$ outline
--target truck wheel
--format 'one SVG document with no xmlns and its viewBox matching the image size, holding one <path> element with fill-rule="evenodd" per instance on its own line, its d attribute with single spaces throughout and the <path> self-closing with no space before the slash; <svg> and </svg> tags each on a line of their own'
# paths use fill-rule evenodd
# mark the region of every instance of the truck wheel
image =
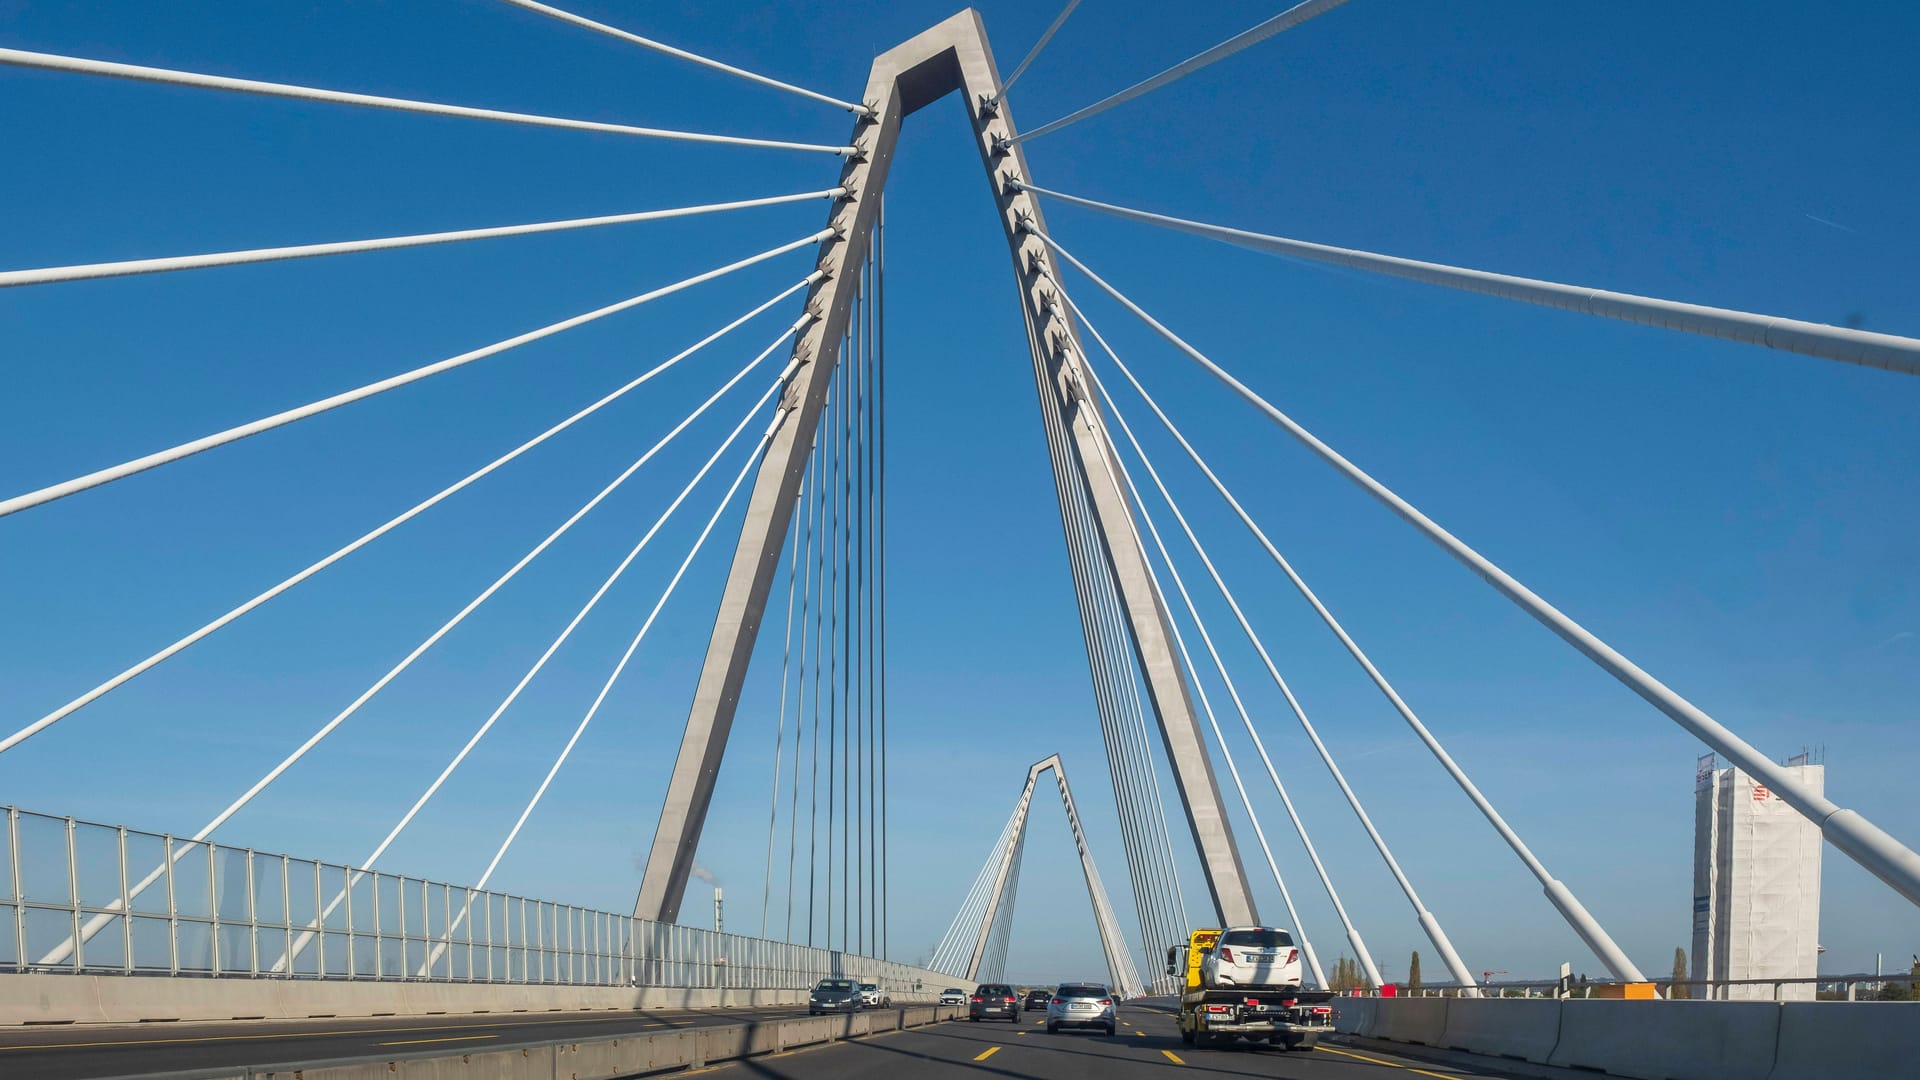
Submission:
<svg viewBox="0 0 1920 1080">
<path fill-rule="evenodd" d="M 1286 1039 L 1281 1045 L 1281 1048 L 1286 1051 L 1294 1051 L 1300 1049 L 1306 1040 L 1299 1038 Z"/>
<path fill-rule="evenodd" d="M 1196 1045 L 1196 1037 L 1194 1032 L 1183 1027 L 1180 1032 L 1181 1039 L 1185 1045 L 1192 1046 Z"/>
</svg>

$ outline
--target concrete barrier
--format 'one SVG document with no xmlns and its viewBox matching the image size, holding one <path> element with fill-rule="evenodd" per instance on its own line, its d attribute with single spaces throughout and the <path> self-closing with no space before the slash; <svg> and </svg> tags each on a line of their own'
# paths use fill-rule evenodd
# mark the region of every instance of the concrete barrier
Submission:
<svg viewBox="0 0 1920 1080">
<path fill-rule="evenodd" d="M 1551 999 L 1447 998 L 1446 1024 L 1437 1046 L 1545 1064 L 1550 1058 L 1560 1038 L 1562 1001 Z"/>
<path fill-rule="evenodd" d="M 1559 1040 L 1547 1063 L 1556 1066 L 1599 1070 L 1623 1076 L 1656 1078 L 1660 1080 L 1723 1080 L 1730 1077 L 1766 1077 L 1772 1071 L 1780 1029 L 1781 1005 L 1771 1002 L 1616 1001 L 1571 999 L 1562 1003 Z"/>
<path fill-rule="evenodd" d="M 1902 1002 L 1833 1002 L 1788 1002 L 1781 1007 L 1778 1045 L 1771 1080 L 1844 1080 L 1850 1078 L 1911 1076 L 1920 1064 L 1920 1005 Z"/>
<path fill-rule="evenodd" d="M 959 1009 L 924 1007 L 829 1017 L 783 1019 L 564 1043 L 533 1044 L 482 1050 L 444 1050 L 389 1056 L 143 1075 L 144 1080 L 549 1080 L 557 1076 L 580 1080 L 607 1080 L 658 1071 L 701 1066 L 846 1038 L 922 1026 L 958 1018 Z"/>
<path fill-rule="evenodd" d="M 757 1008 L 804 1004 L 808 990 L 591 987 L 221 978 L 128 977 L 55 974 L 0 974 L 0 1027 L 16 1025 L 307 1019 L 341 1017 L 458 1015 L 500 1013 L 689 1010 L 724 1007 Z"/>
<path fill-rule="evenodd" d="M 1449 998 L 1383 998 L 1377 1000 L 1375 1019 L 1366 1034 L 1399 1042 L 1438 1046 L 1446 1027 Z"/>
<path fill-rule="evenodd" d="M 1335 1030 L 1341 1033 L 1362 1036 L 1368 1035 L 1376 1019 L 1378 999 L 1369 997 L 1340 997 L 1332 1000 Z"/>
</svg>

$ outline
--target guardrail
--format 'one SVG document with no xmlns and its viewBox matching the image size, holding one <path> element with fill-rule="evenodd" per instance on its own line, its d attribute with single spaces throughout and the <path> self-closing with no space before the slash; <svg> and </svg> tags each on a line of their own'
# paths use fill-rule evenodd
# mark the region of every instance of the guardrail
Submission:
<svg viewBox="0 0 1920 1080">
<path fill-rule="evenodd" d="M 433 1080 L 456 1075 L 508 1080 L 546 1080 L 563 1075 L 578 1080 L 611 1080 L 659 1071 L 700 1068 L 725 1061 L 766 1055 L 933 1024 L 956 1018 L 959 1011 L 947 1006 L 865 1012 L 849 1016 L 792 1019 L 684 1029 L 676 1032 L 448 1050 L 145 1074 L 141 1080 L 284 1080 L 288 1077 L 324 1075 L 329 1080 Z"/>
<path fill-rule="evenodd" d="M 1617 1000 L 1432 997 L 1393 998 L 1347 997 L 1334 1000 L 1336 1030 L 1346 1035 L 1525 1060 L 1539 1064 L 1657 1080 L 1722 1080 L 1731 1076 L 1761 1080 L 1842 1080 L 1910 1075 L 1920 1056 L 1920 1007 L 1906 1002 Z"/>
<path fill-rule="evenodd" d="M 910 966 L 838 951 L 729 934 L 416 878 L 7 808 L 0 834 L 0 972 L 601 987 L 663 987 L 726 990 L 803 990 L 821 978 L 858 975 L 900 997 L 937 993 L 951 978 Z"/>
<path fill-rule="evenodd" d="M 1855 973 L 1798 978 L 1723 980 L 1655 980 L 1652 984 L 1660 997 L 1675 1000 L 1861 1000 L 1861 991 L 1884 993 L 1888 987 L 1905 987 L 1920 998 L 1920 975 Z M 1614 980 L 1572 983 L 1553 980 L 1488 982 L 1477 987 L 1484 996 L 1531 998 L 1591 998 L 1608 996 L 1606 988 L 1627 985 Z M 1453 983 L 1415 988 L 1399 987 L 1398 994 L 1408 997 L 1459 997 L 1462 989 Z M 1812 987 L 1813 996 L 1786 993 L 1791 988 Z M 1766 988 L 1767 994 L 1742 994 L 1740 990 L 1755 990 Z"/>
</svg>

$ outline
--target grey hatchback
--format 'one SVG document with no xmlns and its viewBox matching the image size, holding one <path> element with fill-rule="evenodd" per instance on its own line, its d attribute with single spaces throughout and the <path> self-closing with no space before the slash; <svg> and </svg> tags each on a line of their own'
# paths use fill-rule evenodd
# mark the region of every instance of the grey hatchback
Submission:
<svg viewBox="0 0 1920 1080">
<path fill-rule="evenodd" d="M 1087 1027 L 1102 1028 L 1110 1037 L 1116 1033 L 1117 1019 L 1114 997 L 1106 987 L 1090 984 L 1063 984 L 1056 990 L 1047 1007 L 1046 1031 L 1051 1035 L 1063 1027 Z"/>
<path fill-rule="evenodd" d="M 969 1009 L 969 1020 L 976 1022 L 982 1019 L 1004 1019 L 1017 1024 L 1020 1020 L 1020 1008 L 1015 988 L 1004 984 L 982 984 L 971 995 Z"/>
</svg>

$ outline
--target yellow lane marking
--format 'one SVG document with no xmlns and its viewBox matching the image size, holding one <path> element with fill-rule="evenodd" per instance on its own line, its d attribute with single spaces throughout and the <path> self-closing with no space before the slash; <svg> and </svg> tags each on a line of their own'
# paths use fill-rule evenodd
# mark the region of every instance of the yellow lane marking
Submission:
<svg viewBox="0 0 1920 1080">
<path fill-rule="evenodd" d="M 1184 1065 L 1184 1061 L 1170 1050 L 1161 1050 L 1162 1054 L 1169 1060 L 1175 1064 Z"/>
<path fill-rule="evenodd" d="M 1021 1031 L 1016 1033 L 1018 1036 L 1023 1037 L 1030 1033 L 1026 1031 Z"/>
<path fill-rule="evenodd" d="M 495 1035 L 471 1035 L 469 1036 L 459 1036 L 382 1042 L 377 1044 L 383 1046 L 394 1046 L 481 1040 L 499 1038 Z"/>
<path fill-rule="evenodd" d="M 1398 1069 L 1439 1080 L 1463 1080 L 1459 1077 L 1428 1071 L 1330 1047 L 1323 1044 L 1315 1047 L 1316 1051 L 1331 1053 L 1352 1058 L 1369 1063 Z"/>
<path fill-rule="evenodd" d="M 972 1059 L 978 1061 L 983 1061 L 990 1057 L 1002 1048 L 998 1046 L 993 1046 Z"/>
</svg>

